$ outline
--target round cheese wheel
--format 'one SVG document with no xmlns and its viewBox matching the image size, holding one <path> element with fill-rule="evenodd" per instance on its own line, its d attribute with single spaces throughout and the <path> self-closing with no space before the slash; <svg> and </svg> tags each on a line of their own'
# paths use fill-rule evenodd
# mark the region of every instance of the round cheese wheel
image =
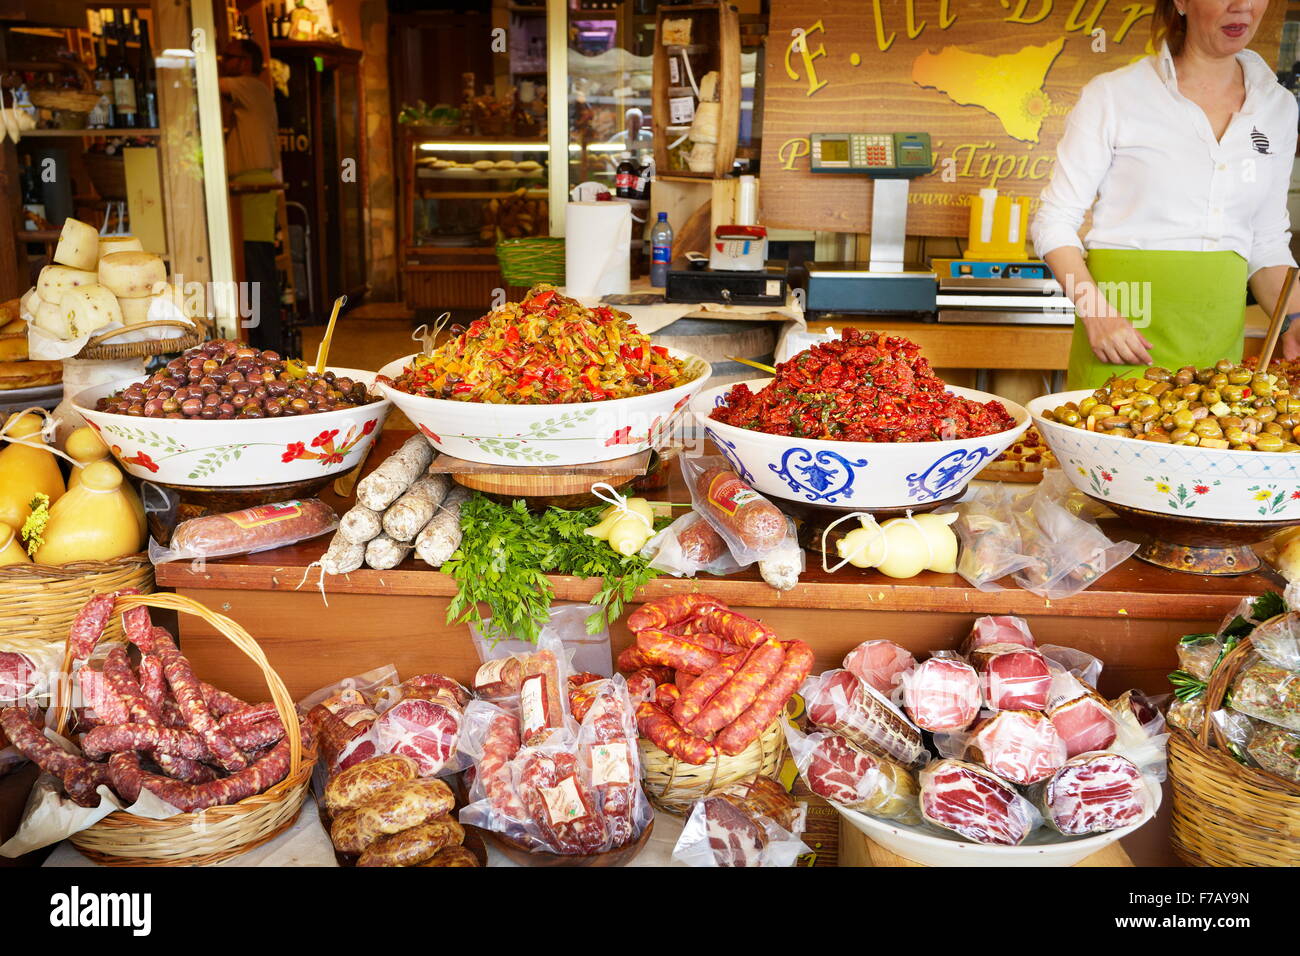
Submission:
<svg viewBox="0 0 1300 956">
<path fill-rule="evenodd" d="M 141 298 L 151 295 L 157 282 L 166 282 L 166 267 L 161 257 L 156 254 L 138 251 L 112 252 L 99 261 L 98 273 L 99 283 L 120 298 Z"/>
<path fill-rule="evenodd" d="M 129 235 L 122 236 L 98 236 L 98 257 L 101 258 L 106 255 L 119 252 L 134 251 L 143 251 L 142 243 L 137 237 Z"/>
<path fill-rule="evenodd" d="M 48 303 L 57 303 L 64 292 L 80 286 L 96 284 L 97 280 L 96 272 L 74 268 L 69 266 L 53 264 L 43 267 L 39 275 L 36 290 L 41 299 Z"/>
<path fill-rule="evenodd" d="M 64 312 L 71 329 L 71 337 L 75 338 L 93 333 L 111 324 L 121 324 L 123 320 L 117 297 L 104 286 L 92 285 L 78 288 L 65 293 L 59 303 L 60 310 Z"/>
<path fill-rule="evenodd" d="M 150 308 L 155 300 L 155 296 L 151 295 L 146 297 L 136 298 L 124 298 L 118 300 L 122 316 L 122 320 L 125 325 L 135 325 L 148 321 Z"/>
<path fill-rule="evenodd" d="M 69 321 L 58 303 L 51 303 L 41 298 L 33 317 L 31 324 L 58 339 L 65 340 L 73 338 Z"/>
<path fill-rule="evenodd" d="M 80 270 L 94 270 L 99 256 L 98 242 L 99 238 L 97 230 L 91 225 L 69 217 L 64 222 L 54 256 L 54 262 Z"/>
</svg>

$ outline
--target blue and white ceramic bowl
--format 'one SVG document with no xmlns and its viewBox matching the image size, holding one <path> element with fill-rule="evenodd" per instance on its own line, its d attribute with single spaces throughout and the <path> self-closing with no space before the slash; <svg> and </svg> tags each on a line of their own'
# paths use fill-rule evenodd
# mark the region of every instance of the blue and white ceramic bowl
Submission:
<svg viewBox="0 0 1300 956">
<path fill-rule="evenodd" d="M 695 398 L 690 407 L 709 438 L 749 484 L 765 495 L 819 506 L 865 511 L 929 505 L 959 495 L 974 476 L 1015 441 L 1029 427 L 1029 415 L 1023 407 L 990 394 L 952 386 L 950 392 L 980 402 L 1000 400 L 1017 424 L 1007 431 L 977 438 L 928 442 L 880 443 L 806 439 L 770 434 L 725 424 L 708 417 L 714 408 L 725 405 L 731 385 L 708 389 Z M 767 385 L 772 379 L 757 379 L 746 382 L 754 392 Z"/>
<path fill-rule="evenodd" d="M 1089 396 L 1093 390 L 1087 389 L 1044 396 L 1030 402 L 1029 409 L 1039 430 L 1075 488 L 1102 500 L 1159 513 L 1203 519 L 1243 521 L 1300 520 L 1300 453 L 1256 453 L 1147 442 L 1079 429 L 1044 420 L 1042 412 Z"/>
</svg>

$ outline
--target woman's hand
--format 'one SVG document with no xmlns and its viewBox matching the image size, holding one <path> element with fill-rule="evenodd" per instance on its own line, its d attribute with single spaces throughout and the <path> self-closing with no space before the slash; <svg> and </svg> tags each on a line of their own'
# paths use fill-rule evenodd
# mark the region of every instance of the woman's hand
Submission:
<svg viewBox="0 0 1300 956">
<path fill-rule="evenodd" d="M 1080 316 L 1093 352 L 1099 360 L 1108 364 L 1119 365 L 1151 365 L 1152 361 L 1148 350 L 1153 346 L 1141 335 L 1128 319 L 1112 310 L 1107 310 L 1097 314 Z"/>
<path fill-rule="evenodd" d="M 1300 358 L 1300 318 L 1297 318 L 1281 337 L 1280 345 L 1283 358 L 1289 360 Z"/>
</svg>

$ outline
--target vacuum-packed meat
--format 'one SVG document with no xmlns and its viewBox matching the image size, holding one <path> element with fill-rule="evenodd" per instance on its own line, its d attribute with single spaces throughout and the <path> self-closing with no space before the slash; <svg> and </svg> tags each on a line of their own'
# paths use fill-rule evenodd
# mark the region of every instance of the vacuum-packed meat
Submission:
<svg viewBox="0 0 1300 956">
<path fill-rule="evenodd" d="M 953 732 L 966 729 L 978 716 L 982 698 L 979 676 L 971 665 L 956 657 L 931 657 L 903 677 L 903 700 L 907 713 L 920 728 L 934 732 Z"/>
<path fill-rule="evenodd" d="M 1021 785 L 1032 784 L 1049 776 L 1064 764 L 1067 758 L 1066 745 L 1047 716 L 1037 711 L 1002 711 L 976 725 L 968 746 L 967 756 L 1009 782 Z"/>
<path fill-rule="evenodd" d="M 1038 822 L 1033 806 L 1009 784 L 987 770 L 973 764 L 954 759 L 943 759 L 930 764 L 920 773 L 921 811 L 926 820 L 978 843 L 1011 846 L 1021 844 Z"/>
<path fill-rule="evenodd" d="M 1033 790 L 1032 795 L 1048 824 L 1063 834 L 1071 836 L 1105 832 L 1137 823 L 1145 814 L 1151 799 L 1138 767 L 1126 758 L 1113 753 L 1098 752 L 1079 755 L 1071 759 L 1053 775 Z"/>
<path fill-rule="evenodd" d="M 800 689 L 807 704 L 809 720 L 816 725 L 843 735 L 862 749 L 896 761 L 906 766 L 914 766 L 927 755 L 919 730 L 880 694 L 846 670 L 833 670 L 813 678 Z"/>
<path fill-rule="evenodd" d="M 1046 708 L 1052 677 L 1045 658 L 1035 649 L 1013 644 L 991 644 L 971 652 L 971 660 L 981 677 L 981 685 L 987 706 L 995 710 L 1042 710 Z"/>
</svg>

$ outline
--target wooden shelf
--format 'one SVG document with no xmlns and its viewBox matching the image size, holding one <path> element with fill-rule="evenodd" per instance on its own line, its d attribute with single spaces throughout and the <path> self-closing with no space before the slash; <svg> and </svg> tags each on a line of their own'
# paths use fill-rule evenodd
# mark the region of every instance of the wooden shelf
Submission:
<svg viewBox="0 0 1300 956">
<path fill-rule="evenodd" d="M 449 199 L 500 199 L 514 194 L 510 191 L 503 190 L 497 191 L 457 191 L 420 193 L 419 198 L 426 200 Z M 544 189 L 533 189 L 526 193 L 526 197 L 544 199 L 550 194 Z"/>
</svg>

